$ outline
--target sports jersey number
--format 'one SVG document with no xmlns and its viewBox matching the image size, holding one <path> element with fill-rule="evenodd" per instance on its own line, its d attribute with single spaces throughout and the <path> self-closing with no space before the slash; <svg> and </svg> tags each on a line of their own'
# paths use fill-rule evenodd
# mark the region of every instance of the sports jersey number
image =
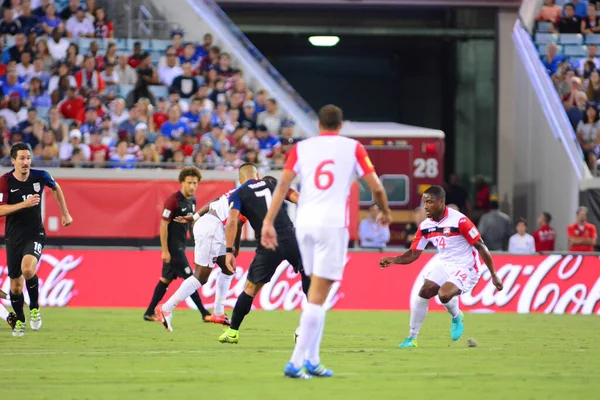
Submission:
<svg viewBox="0 0 600 400">
<path fill-rule="evenodd" d="M 34 252 L 38 254 L 41 254 L 42 250 L 42 244 L 37 242 L 34 242 Z"/>
<path fill-rule="evenodd" d="M 320 190 L 327 190 L 333 185 L 334 181 L 334 175 L 332 171 L 326 170 L 324 168 L 329 165 L 333 165 L 335 160 L 325 160 L 318 165 L 316 169 L 314 181 L 316 188 Z"/>
<path fill-rule="evenodd" d="M 463 273 L 460 272 L 462 271 L 456 271 L 458 272 L 454 275 L 457 276 L 463 281 L 463 282 L 467 280 L 468 276 L 467 274 Z"/>
<path fill-rule="evenodd" d="M 446 241 L 445 237 L 441 236 L 439 236 L 434 238 L 435 243 L 434 243 L 436 248 L 445 248 L 446 246 Z"/>
<path fill-rule="evenodd" d="M 267 208 L 268 209 L 269 209 L 272 201 L 272 195 L 269 189 L 263 189 L 263 190 L 255 192 L 254 192 L 257 197 L 264 197 L 266 202 Z"/>
<path fill-rule="evenodd" d="M 23 195 L 22 197 L 23 201 L 25 201 L 33 196 L 34 195 L 30 194 L 28 195 Z"/>
<path fill-rule="evenodd" d="M 425 159 L 421 158 L 415 159 L 413 164 L 415 169 L 414 172 L 414 177 L 419 178 L 435 178 L 439 175 L 438 160 L 434 158 Z"/>
</svg>

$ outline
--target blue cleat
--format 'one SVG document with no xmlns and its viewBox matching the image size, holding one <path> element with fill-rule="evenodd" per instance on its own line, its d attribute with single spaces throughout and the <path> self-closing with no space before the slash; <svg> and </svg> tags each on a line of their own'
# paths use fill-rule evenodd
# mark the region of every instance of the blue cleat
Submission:
<svg viewBox="0 0 600 400">
<path fill-rule="evenodd" d="M 464 331 L 463 317 L 463 313 L 461 312 L 459 316 L 455 318 L 452 318 L 451 333 L 451 338 L 454 342 L 460 339 Z"/>
<path fill-rule="evenodd" d="M 310 379 L 313 377 L 312 376 L 306 373 L 302 367 L 301 368 L 297 368 L 290 362 L 287 363 L 284 369 L 284 375 L 287 377 L 298 379 Z"/>
<path fill-rule="evenodd" d="M 324 367 L 323 364 L 319 363 L 318 365 L 312 365 L 309 361 L 305 361 L 304 367 L 305 367 L 307 373 L 313 376 L 320 377 L 332 377 L 333 375 L 333 371 Z"/>
<path fill-rule="evenodd" d="M 417 340 L 411 337 L 407 337 L 403 342 L 398 345 L 399 348 L 414 348 L 418 347 L 417 344 Z"/>
</svg>

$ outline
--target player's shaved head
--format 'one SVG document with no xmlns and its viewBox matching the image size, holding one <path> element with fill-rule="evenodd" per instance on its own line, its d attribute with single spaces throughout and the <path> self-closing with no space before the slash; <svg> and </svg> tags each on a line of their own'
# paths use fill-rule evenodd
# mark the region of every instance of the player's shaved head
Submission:
<svg viewBox="0 0 600 400">
<path fill-rule="evenodd" d="M 239 179 L 241 184 L 242 184 L 251 179 L 258 179 L 258 170 L 256 166 L 252 163 L 247 162 L 247 163 L 242 164 L 239 169 Z"/>
<path fill-rule="evenodd" d="M 331 104 L 325 106 L 321 108 L 318 114 L 319 121 L 320 127 L 324 130 L 337 131 L 341 128 L 343 120 L 343 113 L 340 107 Z"/>
<path fill-rule="evenodd" d="M 425 194 L 429 195 L 432 199 L 437 200 L 445 199 L 446 198 L 446 194 L 444 189 L 440 186 L 432 186 L 425 190 L 423 194 Z"/>
</svg>

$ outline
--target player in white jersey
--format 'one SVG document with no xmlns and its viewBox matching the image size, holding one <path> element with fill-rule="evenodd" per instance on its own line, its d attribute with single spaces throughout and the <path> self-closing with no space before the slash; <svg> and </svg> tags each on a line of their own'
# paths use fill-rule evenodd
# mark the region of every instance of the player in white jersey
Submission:
<svg viewBox="0 0 600 400">
<path fill-rule="evenodd" d="M 235 271 L 228 270 L 225 261 L 225 233 L 224 229 L 229 213 L 229 196 L 235 190 L 231 190 L 206 205 L 191 217 L 179 217 L 175 222 L 188 223 L 192 220 L 196 221 L 193 228 L 193 233 L 195 245 L 194 257 L 195 269 L 194 274 L 185 280 L 175 293 L 163 304 L 157 307 L 156 314 L 159 320 L 168 331 L 174 331 L 171 323 L 173 310 L 178 304 L 196 291 L 207 282 L 212 270 L 212 266 L 216 263 L 221 269 L 217 278 L 216 287 L 214 313 L 205 321 L 229 326 L 229 320 L 224 311 L 224 303 Z M 247 220 L 241 215 L 234 247 L 236 256 L 239 251 L 241 231 L 243 225 Z"/>
<path fill-rule="evenodd" d="M 402 255 L 395 257 L 385 257 L 380 260 L 380 267 L 383 269 L 394 264 L 409 264 L 417 260 L 429 241 L 437 248 L 440 262 L 426 277 L 417 297 L 411 306 L 410 334 L 399 346 L 400 348 L 417 347 L 417 338 L 422 324 L 427 314 L 430 299 L 437 295 L 452 317 L 451 332 L 451 339 L 455 341 L 461 337 L 464 330 L 463 317 L 459 307 L 458 296 L 471 290 L 479 279 L 481 265 L 479 255 L 491 274 L 493 284 L 499 291 L 503 289 L 502 281 L 496 274 L 492 258 L 476 227 L 465 215 L 445 205 L 445 191 L 439 186 L 432 186 L 425 191 L 422 197 L 424 207 L 428 218 L 421 222 L 410 249 Z"/>
<path fill-rule="evenodd" d="M 328 105 L 319 110 L 319 136 L 302 141 L 293 148 L 287 160 L 283 173 L 273 197 L 271 206 L 263 223 L 261 240 L 264 247 L 275 249 L 278 244 L 273 222 L 295 176 L 299 175 L 301 188 L 296 219 L 296 234 L 306 275 L 311 276 L 311 284 L 308 294 L 308 299 L 301 316 L 297 342 L 290 361 L 284 369 L 284 375 L 293 378 L 307 379 L 313 376 L 328 377 L 333 375 L 332 371 L 324 367 L 320 361 L 320 347 L 324 326 L 326 310 L 323 305 L 334 281 L 342 279 L 349 237 L 347 229 L 350 186 L 357 174 L 368 184 L 380 210 L 379 219 L 383 224 L 391 221 L 391 212 L 388 206 L 386 193 L 363 146 L 356 140 L 338 135 L 343 119 L 342 110 L 334 105 Z"/>
</svg>

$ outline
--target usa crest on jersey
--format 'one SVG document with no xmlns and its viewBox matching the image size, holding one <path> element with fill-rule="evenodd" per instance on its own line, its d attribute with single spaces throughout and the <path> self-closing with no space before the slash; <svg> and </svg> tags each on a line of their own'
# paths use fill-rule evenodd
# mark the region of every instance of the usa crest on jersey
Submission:
<svg viewBox="0 0 600 400">
<path fill-rule="evenodd" d="M 33 182 L 33 188 L 35 192 L 39 192 L 41 188 L 41 186 L 39 182 L 35 182 L 34 184 Z"/>
</svg>

